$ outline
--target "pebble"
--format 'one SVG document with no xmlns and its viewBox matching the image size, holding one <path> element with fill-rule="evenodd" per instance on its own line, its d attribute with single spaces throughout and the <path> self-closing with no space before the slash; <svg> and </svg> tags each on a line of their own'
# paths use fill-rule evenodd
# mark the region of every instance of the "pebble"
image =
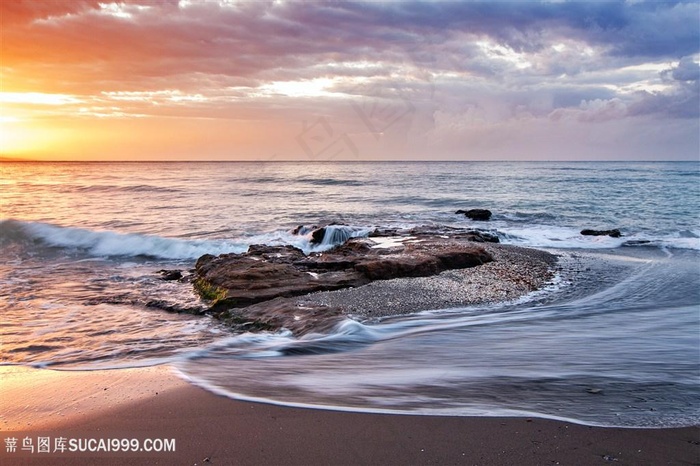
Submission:
<svg viewBox="0 0 700 466">
<path fill-rule="evenodd" d="M 361 319 L 408 314 L 422 311 L 452 308 L 478 304 L 501 302 L 516 299 L 549 283 L 555 275 L 554 268 L 556 257 L 544 251 L 507 245 L 480 244 L 492 254 L 495 260 L 489 263 L 471 268 L 446 271 L 436 276 L 426 277 L 404 278 L 373 282 L 362 287 L 310 294 L 298 299 L 299 304 L 310 303 L 340 308 L 345 314 Z"/>
</svg>

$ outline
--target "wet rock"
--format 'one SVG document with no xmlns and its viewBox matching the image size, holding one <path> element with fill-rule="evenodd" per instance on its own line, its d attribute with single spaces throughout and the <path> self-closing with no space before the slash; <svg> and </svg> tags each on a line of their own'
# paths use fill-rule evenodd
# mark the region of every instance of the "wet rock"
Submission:
<svg viewBox="0 0 700 466">
<path fill-rule="evenodd" d="M 311 233 L 311 238 L 310 242 L 313 244 L 318 244 L 322 243 L 324 238 L 326 234 L 326 229 L 327 228 L 323 227 L 315 230 Z"/>
<path fill-rule="evenodd" d="M 459 236 L 463 236 L 466 240 L 474 242 L 481 242 L 500 243 L 499 237 L 494 234 L 486 232 L 475 230 L 471 230 Z"/>
<path fill-rule="evenodd" d="M 464 214 L 468 218 L 479 221 L 489 221 L 493 213 L 489 210 L 485 209 L 477 209 L 461 210 L 462 209 L 455 211 L 455 214 Z"/>
<path fill-rule="evenodd" d="M 173 281 L 180 280 L 184 277 L 181 270 L 160 270 L 157 272 L 161 275 L 161 279 L 167 281 Z"/>
<path fill-rule="evenodd" d="M 320 228 L 317 226 L 308 227 L 304 225 L 300 225 L 291 230 L 291 234 L 296 235 L 305 235 L 316 229 Z"/>
<path fill-rule="evenodd" d="M 291 233 L 295 235 L 310 235 L 309 242 L 315 245 L 323 244 L 334 245 L 341 244 L 353 236 L 357 229 L 344 224 L 334 222 L 321 227 L 315 225 L 310 227 L 302 225 L 300 225 L 291 230 Z"/>
<path fill-rule="evenodd" d="M 296 335 L 301 335 L 312 332 L 320 332 L 329 331 L 343 319 L 343 314 L 337 308 L 321 305 L 300 305 L 286 298 L 277 298 L 242 308 L 232 308 L 219 315 L 220 319 L 236 330 L 245 331 L 274 331 L 284 327 Z"/>
<path fill-rule="evenodd" d="M 145 306 L 149 308 L 154 308 L 173 313 L 187 314 L 198 315 L 204 315 L 207 309 L 202 306 L 190 306 L 184 305 L 177 303 L 173 303 L 162 300 L 151 300 L 147 302 L 146 301 Z"/>
<path fill-rule="evenodd" d="M 406 234 L 420 238 L 428 236 L 441 236 L 473 242 L 486 243 L 499 243 L 500 241 L 496 234 L 478 229 L 472 229 L 454 228 L 442 227 L 438 229 L 422 226 L 424 227 L 415 227 L 409 230 Z"/>
<path fill-rule="evenodd" d="M 302 331 L 299 322 L 300 310 L 285 303 L 284 299 L 306 295 L 311 293 L 363 286 L 373 281 L 405 277 L 421 277 L 434 275 L 446 270 L 473 267 L 492 261 L 493 257 L 483 248 L 465 239 L 424 235 L 420 237 L 400 237 L 386 245 L 364 238 L 353 238 L 330 251 L 306 255 L 300 250 L 291 246 L 276 246 L 254 245 L 245 254 L 204 255 L 196 262 L 194 286 L 202 297 L 212 302 L 210 312 L 236 323 L 237 327 L 253 321 L 252 328 L 262 330 L 285 328 L 298 332 Z M 337 314 L 326 309 L 303 314 L 318 328 L 321 314 L 328 318 Z"/>
<path fill-rule="evenodd" d="M 580 232 L 581 235 L 594 236 L 608 236 L 616 238 L 621 237 L 622 235 L 619 229 L 603 230 L 585 229 Z"/>
<path fill-rule="evenodd" d="M 378 237 L 383 237 L 398 236 L 401 234 L 401 230 L 397 228 L 376 228 L 367 235 L 371 238 Z"/>
<path fill-rule="evenodd" d="M 311 233 L 311 244 L 339 245 L 345 242 L 352 237 L 358 230 L 352 227 L 342 224 L 337 224 L 333 223 L 315 230 Z"/>
</svg>

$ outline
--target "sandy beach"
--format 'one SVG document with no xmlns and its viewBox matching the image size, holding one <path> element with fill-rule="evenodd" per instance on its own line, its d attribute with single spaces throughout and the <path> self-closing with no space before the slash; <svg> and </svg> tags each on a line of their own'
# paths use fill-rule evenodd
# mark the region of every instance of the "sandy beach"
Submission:
<svg viewBox="0 0 700 466">
<path fill-rule="evenodd" d="M 189 384 L 167 366 L 151 368 L 85 372 L 64 372 L 13 367 L 2 367 L 0 407 L 3 443 L 0 453 L 1 464 L 112 464 L 117 465 L 166 464 L 171 465 L 246 464 L 466 464 L 485 465 L 604 464 L 655 465 L 700 463 L 700 428 L 658 429 L 597 428 L 556 421 L 532 418 L 476 418 L 365 414 L 292 408 L 237 401 L 218 396 Z M 66 447 L 86 439 L 106 440 L 139 438 L 139 446 L 158 445 L 159 440 L 168 440 L 175 451 L 147 452 L 54 452 L 56 438 L 64 438 Z M 50 453 L 39 453 L 39 437 L 48 438 Z M 35 452 L 22 451 L 23 441 L 29 437 Z M 9 453 L 6 442 L 17 438 L 16 450 Z"/>
<path fill-rule="evenodd" d="M 359 413 L 286 407 L 235 400 L 211 393 L 190 383 L 174 367 L 164 365 L 151 367 L 92 371 L 61 371 L 14 366 L 0 367 L 0 428 L 3 439 L 0 448 L 0 463 L 5 464 L 223 465 L 436 464 L 503 465 L 590 464 L 649 465 L 700 464 L 700 427 L 656 429 L 590 427 L 562 421 L 537 418 L 462 417 Z M 388 281 L 351 290 L 318 294 L 306 299 L 334 299 L 345 304 L 347 313 L 352 313 L 352 303 L 377 301 L 375 308 L 401 313 L 405 308 L 398 296 L 416 304 L 424 295 L 428 307 L 438 299 L 427 291 L 436 289 L 440 298 L 449 297 L 456 304 L 517 296 L 546 283 L 553 263 L 552 257 L 531 249 L 489 246 L 498 259 L 489 265 L 427 278 Z M 558 264 L 560 273 L 571 274 L 583 265 L 569 259 Z M 463 285 L 456 291 L 445 285 L 450 279 Z"/>
</svg>

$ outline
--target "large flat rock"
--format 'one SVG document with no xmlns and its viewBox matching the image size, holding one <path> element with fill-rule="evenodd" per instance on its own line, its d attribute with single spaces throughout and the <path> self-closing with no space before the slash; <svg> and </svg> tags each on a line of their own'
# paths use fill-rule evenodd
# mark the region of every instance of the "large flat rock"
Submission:
<svg viewBox="0 0 700 466">
<path fill-rule="evenodd" d="M 212 300 L 212 312 L 236 327 L 252 330 L 275 330 L 283 327 L 300 334 L 325 326 L 322 321 L 336 321 L 340 315 L 339 310 L 322 306 L 296 307 L 284 299 L 306 295 L 311 293 L 363 286 L 374 281 L 408 277 L 424 277 L 438 274 L 446 270 L 474 267 L 493 261 L 493 257 L 484 247 L 463 238 L 452 238 L 434 235 L 388 236 L 376 238 L 353 238 L 332 250 L 305 255 L 301 250 L 290 246 L 252 246 L 243 254 L 206 255 L 197 260 L 195 286 L 202 296 Z"/>
</svg>

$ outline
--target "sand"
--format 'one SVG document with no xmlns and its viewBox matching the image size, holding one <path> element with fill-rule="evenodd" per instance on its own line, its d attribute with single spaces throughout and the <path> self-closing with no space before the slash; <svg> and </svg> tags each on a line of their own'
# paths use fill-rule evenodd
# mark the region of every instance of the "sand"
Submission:
<svg viewBox="0 0 700 466">
<path fill-rule="evenodd" d="M 640 465 L 700 464 L 700 428 L 656 429 L 597 428 L 556 421 L 530 418 L 477 418 L 366 414 L 292 408 L 237 401 L 215 395 L 189 384 L 177 376 L 173 369 L 163 366 L 154 368 L 83 372 L 63 372 L 13 367 L 0 368 L 0 409 L 2 416 L 0 464 L 112 465 L 232 465 L 439 464 L 509 465 L 590 464 Z M 87 438 L 104 439 L 138 438 L 141 443 L 148 439 L 175 439 L 175 452 L 140 453 L 100 452 L 28 453 L 19 450 L 25 437 L 31 438 L 36 446 L 39 437 L 49 438 L 52 446 L 57 437 L 74 440 Z M 6 452 L 6 438 L 18 438 L 17 452 Z"/>
</svg>

